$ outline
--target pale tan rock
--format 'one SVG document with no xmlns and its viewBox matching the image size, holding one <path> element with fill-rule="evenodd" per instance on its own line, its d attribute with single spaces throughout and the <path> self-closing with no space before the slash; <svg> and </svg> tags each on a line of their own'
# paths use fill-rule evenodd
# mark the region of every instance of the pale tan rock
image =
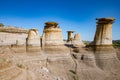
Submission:
<svg viewBox="0 0 120 80">
<path fill-rule="evenodd" d="M 95 20 L 98 20 L 97 25 L 97 29 L 95 35 L 94 41 L 94 45 L 111 45 L 112 43 L 112 23 L 113 23 L 115 19 L 113 18 L 98 18 Z"/>
<path fill-rule="evenodd" d="M 120 70 L 119 69 L 120 65 L 120 61 L 118 59 L 115 51 L 112 45 L 112 23 L 113 23 L 115 19 L 113 18 L 99 18 L 97 23 L 97 28 L 94 40 L 94 49 L 96 61 L 96 65 L 101 68 L 101 69 L 109 72 L 114 71 Z"/>
<path fill-rule="evenodd" d="M 68 37 L 67 42 L 71 41 L 72 39 L 73 41 L 73 35 L 74 31 L 67 31 L 68 33 Z"/>
<path fill-rule="evenodd" d="M 45 25 L 43 34 L 42 39 L 42 47 L 44 50 L 45 51 L 47 52 L 45 53 L 51 52 L 49 53 L 54 53 L 58 52 L 58 53 L 62 52 L 63 53 L 65 51 L 66 47 L 64 45 L 62 33 L 62 31 L 58 25 L 58 23 L 54 22 L 46 22 Z"/>
<path fill-rule="evenodd" d="M 50 46 L 54 45 L 52 46 L 63 45 L 63 43 L 62 30 L 57 26 L 59 25 L 55 22 L 46 22 L 48 23 L 44 23 L 46 24 L 44 30 L 42 39 L 43 41 L 43 45 L 47 46 L 51 45 Z"/>
<path fill-rule="evenodd" d="M 40 41 L 40 37 L 37 29 L 30 29 L 28 33 L 27 42 L 26 40 L 27 46 L 27 51 L 40 51 L 41 44 Z"/>
<path fill-rule="evenodd" d="M 84 43 L 82 41 L 80 34 L 78 33 L 79 34 L 75 34 L 73 41 L 73 45 L 78 46 L 82 46 L 80 47 L 84 46 Z"/>
<path fill-rule="evenodd" d="M 28 34 L 24 33 L 10 33 L 4 32 L 0 32 L 0 46 L 8 46 L 6 45 L 12 46 L 10 45 L 14 46 L 12 45 L 17 46 L 26 46 L 26 39 Z"/>
</svg>

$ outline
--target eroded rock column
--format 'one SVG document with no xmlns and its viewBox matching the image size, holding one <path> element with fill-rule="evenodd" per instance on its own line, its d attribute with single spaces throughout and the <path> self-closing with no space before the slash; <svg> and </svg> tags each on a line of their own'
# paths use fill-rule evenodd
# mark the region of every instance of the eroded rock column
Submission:
<svg viewBox="0 0 120 80">
<path fill-rule="evenodd" d="M 81 47 L 85 46 L 83 42 L 79 33 L 78 33 L 76 34 L 75 35 L 73 41 L 73 45 L 76 46 Z"/>
<path fill-rule="evenodd" d="M 62 53 L 64 46 L 64 44 L 62 35 L 62 31 L 58 25 L 58 23 L 54 22 L 46 22 L 45 25 L 42 38 L 42 47 L 44 50 L 45 51 L 54 51 L 52 52 L 61 51 Z"/>
<path fill-rule="evenodd" d="M 33 51 L 37 52 L 41 50 L 40 37 L 37 29 L 30 29 L 28 33 L 28 36 L 26 40 L 27 47 L 27 51 L 31 52 L 35 52 Z"/>
<path fill-rule="evenodd" d="M 96 61 L 96 63 L 101 69 L 110 71 L 111 70 L 118 69 L 120 66 L 119 61 L 116 55 L 116 51 L 115 53 L 113 46 L 112 45 L 112 23 L 113 23 L 115 19 L 113 18 L 99 18 L 95 19 L 99 22 L 97 22 L 97 27 L 95 36 L 94 41 L 94 49 Z"/>
<path fill-rule="evenodd" d="M 73 39 L 73 35 L 74 31 L 67 31 L 68 33 L 68 37 L 67 42 L 71 41 Z"/>
<path fill-rule="evenodd" d="M 95 19 L 99 21 L 97 23 L 97 28 L 94 40 L 94 44 L 97 45 L 112 45 L 112 23 L 113 23 L 115 19 L 113 18 L 99 18 Z"/>
</svg>

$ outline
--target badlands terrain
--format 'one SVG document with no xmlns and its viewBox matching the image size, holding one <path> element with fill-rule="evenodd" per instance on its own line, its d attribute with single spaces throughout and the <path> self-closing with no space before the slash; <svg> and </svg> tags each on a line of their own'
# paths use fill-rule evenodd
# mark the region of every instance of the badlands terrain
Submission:
<svg viewBox="0 0 120 80">
<path fill-rule="evenodd" d="M 67 41 L 63 41 L 62 35 L 62 31 L 56 22 L 46 22 L 45 24 L 43 33 L 41 38 L 40 36 L 37 29 L 30 29 L 29 31 L 21 29 L 10 28 L 0 27 L 0 80 L 120 80 L 120 47 L 113 48 L 112 43 L 112 23 L 113 23 L 115 19 L 113 18 L 100 18 L 98 19 L 97 20 L 97 26 L 95 36 L 93 42 L 88 45 L 86 45 L 83 43 L 79 33 L 77 34 L 73 37 L 72 36 L 73 31 L 68 31 L 68 37 Z"/>
</svg>

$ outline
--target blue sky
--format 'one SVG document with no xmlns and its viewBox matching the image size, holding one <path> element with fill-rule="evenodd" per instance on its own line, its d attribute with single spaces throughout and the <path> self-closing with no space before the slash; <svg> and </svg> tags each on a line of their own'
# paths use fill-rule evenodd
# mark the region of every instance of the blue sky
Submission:
<svg viewBox="0 0 120 80">
<path fill-rule="evenodd" d="M 42 36 L 44 25 L 44 23 L 48 21 L 53 21 L 58 22 L 63 32 L 63 36 L 66 40 L 67 36 L 67 32 L 65 31 L 72 30 L 77 31 L 74 33 L 80 33 L 82 37 L 83 40 L 91 40 L 91 42 L 94 38 L 94 36 L 96 28 L 96 18 L 108 17 L 112 17 L 116 18 L 115 24 L 114 22 L 113 25 L 113 39 L 120 39 L 120 0 L 0 0 L 0 23 L 2 23 L 6 25 L 16 26 L 21 27 L 26 29 L 35 28 L 39 29 L 40 36 L 41 34 Z"/>
</svg>

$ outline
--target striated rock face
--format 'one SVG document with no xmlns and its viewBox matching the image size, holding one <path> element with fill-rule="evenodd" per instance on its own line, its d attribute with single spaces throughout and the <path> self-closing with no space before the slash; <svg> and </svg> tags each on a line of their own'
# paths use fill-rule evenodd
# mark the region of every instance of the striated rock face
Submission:
<svg viewBox="0 0 120 80">
<path fill-rule="evenodd" d="M 100 18 L 98 19 L 99 18 L 95 19 L 98 20 L 97 25 L 96 33 L 94 39 L 94 43 L 96 51 L 97 50 L 102 50 L 100 49 L 112 52 L 113 51 L 112 42 L 112 23 L 113 23 L 115 19 L 113 18 Z"/>
<path fill-rule="evenodd" d="M 73 44 L 76 46 L 84 46 L 84 42 L 83 44 L 80 34 L 78 33 L 79 34 L 75 34 L 73 41 Z"/>
<path fill-rule="evenodd" d="M 9 45 L 9 46 L 13 45 L 18 46 L 25 46 L 26 44 L 26 40 L 27 34 L 21 33 L 12 33 L 0 32 L 0 46 L 5 46 Z"/>
<path fill-rule="evenodd" d="M 113 23 L 115 19 L 113 18 L 101 18 L 97 19 L 99 18 L 95 19 L 98 20 L 97 24 L 97 28 L 94 40 L 94 44 L 97 45 L 111 45 L 112 43 L 112 23 Z"/>
<path fill-rule="evenodd" d="M 27 51 L 40 51 L 40 45 L 41 47 L 40 42 L 40 37 L 37 29 L 30 29 L 28 33 L 27 42 L 26 41 L 27 45 Z"/>
<path fill-rule="evenodd" d="M 54 22 L 46 22 L 45 25 L 43 34 L 42 39 L 42 48 L 44 48 L 47 52 L 47 50 L 56 52 L 57 51 L 63 52 L 62 51 L 64 47 L 63 45 L 64 45 L 62 34 L 62 31 L 58 25 L 58 23 Z"/>
<path fill-rule="evenodd" d="M 94 40 L 94 47 L 95 53 L 96 63 L 101 69 L 109 71 L 113 71 L 119 69 L 120 65 L 120 63 L 116 55 L 116 51 L 115 53 L 113 46 L 112 48 L 112 23 L 113 23 L 115 19 L 113 18 L 99 18 L 97 23 L 97 28 Z"/>
<path fill-rule="evenodd" d="M 42 38 L 44 43 L 42 43 L 46 46 L 52 45 L 51 46 L 63 45 L 63 43 L 62 30 L 58 27 L 58 23 L 54 22 L 49 22 L 45 23 L 45 25 L 43 34 L 43 38 Z"/>
<path fill-rule="evenodd" d="M 26 39 L 28 35 L 28 31 L 24 29 L 12 27 L 0 27 L 0 46 L 12 46 L 10 47 L 14 50 L 13 51 L 22 53 L 25 52 L 26 52 Z"/>
<path fill-rule="evenodd" d="M 72 38 L 74 31 L 67 31 L 68 33 L 68 37 L 67 42 L 69 42 L 69 41 L 73 40 L 73 36 Z"/>
</svg>

